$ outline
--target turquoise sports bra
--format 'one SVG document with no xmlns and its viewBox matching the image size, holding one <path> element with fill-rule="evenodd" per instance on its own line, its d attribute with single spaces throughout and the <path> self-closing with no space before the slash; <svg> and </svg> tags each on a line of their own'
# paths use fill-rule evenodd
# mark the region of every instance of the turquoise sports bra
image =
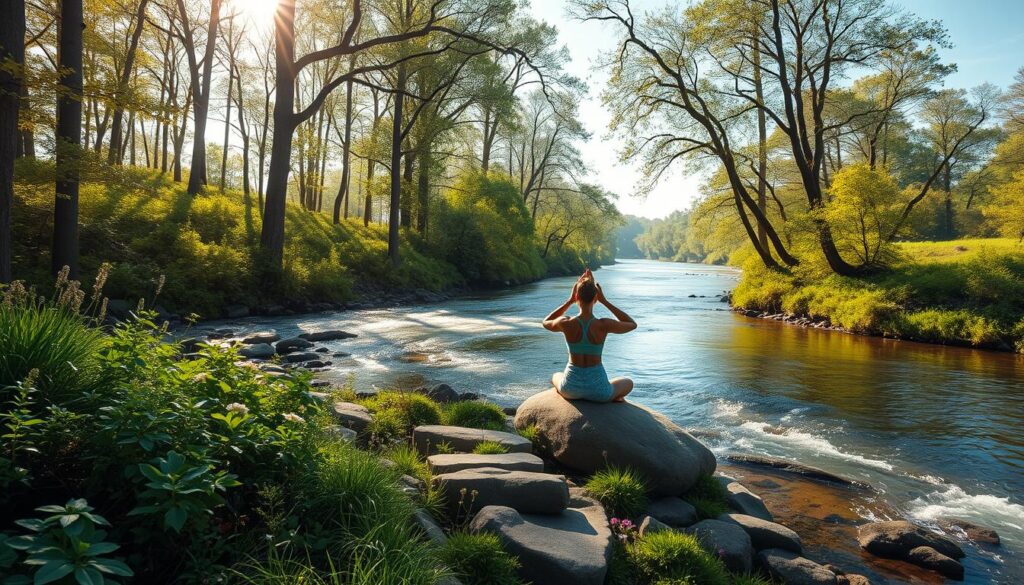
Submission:
<svg viewBox="0 0 1024 585">
<path fill-rule="evenodd" d="M 595 343 L 590 341 L 588 337 L 589 326 L 593 322 L 594 318 L 585 320 L 581 318 L 577 318 L 582 330 L 582 335 L 580 341 L 576 342 L 572 342 L 566 341 L 567 347 L 570 354 L 602 356 L 603 348 L 604 343 Z"/>
</svg>

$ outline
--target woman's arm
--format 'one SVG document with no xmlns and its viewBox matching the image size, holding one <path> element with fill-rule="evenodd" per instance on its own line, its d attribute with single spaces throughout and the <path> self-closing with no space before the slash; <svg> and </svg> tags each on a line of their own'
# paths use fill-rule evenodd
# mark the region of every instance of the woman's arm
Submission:
<svg viewBox="0 0 1024 585">
<path fill-rule="evenodd" d="M 600 286 L 601 285 L 597 285 L 598 294 L 596 300 L 604 305 L 615 316 L 616 320 L 606 320 L 607 332 L 612 333 L 623 334 L 637 329 L 637 323 L 626 313 L 615 306 L 606 299 Z"/>
<path fill-rule="evenodd" d="M 552 331 L 561 331 L 561 325 L 563 322 L 562 316 L 575 301 L 580 280 L 578 280 L 574 285 L 569 299 L 550 313 L 544 320 L 542 324 L 545 329 Z"/>
</svg>

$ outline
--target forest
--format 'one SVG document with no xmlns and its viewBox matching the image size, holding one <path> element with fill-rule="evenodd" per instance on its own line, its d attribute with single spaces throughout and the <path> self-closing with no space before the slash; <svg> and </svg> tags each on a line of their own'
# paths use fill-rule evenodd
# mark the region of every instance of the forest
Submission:
<svg viewBox="0 0 1024 585">
<path fill-rule="evenodd" d="M 66 265 L 74 280 L 90 280 L 105 262 L 112 264 L 107 291 L 114 299 L 150 295 L 162 275 L 168 284 L 161 301 L 173 309 L 215 318 L 230 304 L 252 305 L 286 300 L 344 301 L 360 290 L 443 288 L 523 282 L 612 260 L 609 230 L 619 220 L 610 193 L 590 183 L 577 145 L 589 136 L 577 119 L 577 106 L 587 88 L 563 69 L 568 57 L 555 27 L 532 18 L 527 7 L 512 1 L 273 2 L 266 0 L 90 0 L 72 2 L 17 0 L 4 5 L 2 91 L 3 144 L 0 148 L 0 283 L 17 279 L 44 286 Z"/>
</svg>

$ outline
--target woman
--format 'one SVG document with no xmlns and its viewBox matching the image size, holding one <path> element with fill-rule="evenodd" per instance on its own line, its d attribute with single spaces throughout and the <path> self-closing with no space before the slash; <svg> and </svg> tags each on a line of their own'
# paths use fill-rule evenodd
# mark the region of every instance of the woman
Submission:
<svg viewBox="0 0 1024 585">
<path fill-rule="evenodd" d="M 550 331 L 561 332 L 565 337 L 569 353 L 569 360 L 564 371 L 555 373 L 552 377 L 552 383 L 559 394 L 568 400 L 583 399 L 598 402 L 623 402 L 625 397 L 633 389 L 633 381 L 627 378 L 617 378 L 609 380 L 601 361 L 601 357 L 605 340 L 609 333 L 624 334 L 637 328 L 636 322 L 624 312 L 613 305 L 606 298 L 588 268 L 574 285 L 570 298 L 546 317 L 542 325 Z M 594 318 L 593 309 L 597 302 L 604 304 L 616 319 Z M 579 308 L 579 314 L 573 318 L 563 315 L 574 302 Z"/>
</svg>

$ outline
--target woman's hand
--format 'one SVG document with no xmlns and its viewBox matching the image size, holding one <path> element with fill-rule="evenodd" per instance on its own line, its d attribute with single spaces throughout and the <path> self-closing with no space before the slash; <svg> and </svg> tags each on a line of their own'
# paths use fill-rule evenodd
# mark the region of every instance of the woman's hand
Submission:
<svg viewBox="0 0 1024 585">
<path fill-rule="evenodd" d="M 606 301 L 601 285 L 595 282 L 595 286 L 597 291 L 595 301 L 604 304 Z"/>
</svg>

